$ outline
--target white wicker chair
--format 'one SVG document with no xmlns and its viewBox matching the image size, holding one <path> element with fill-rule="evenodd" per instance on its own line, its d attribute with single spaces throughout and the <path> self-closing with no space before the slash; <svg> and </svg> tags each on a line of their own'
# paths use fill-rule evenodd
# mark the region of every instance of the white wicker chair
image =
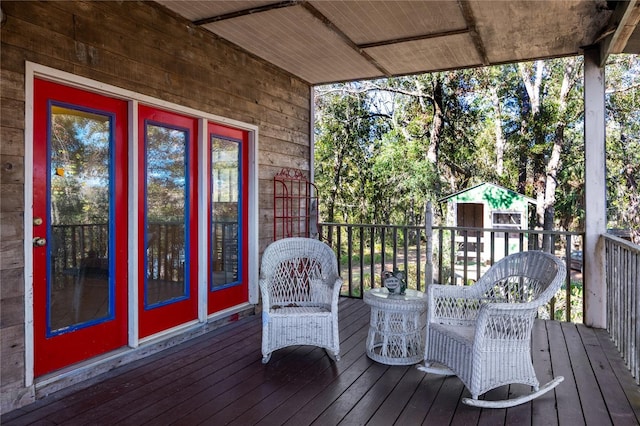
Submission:
<svg viewBox="0 0 640 426">
<path fill-rule="evenodd" d="M 553 255 L 538 251 L 529 251 L 510 255 L 495 263 L 473 286 L 433 285 L 427 286 L 427 297 L 428 301 L 424 366 L 418 366 L 420 370 L 432 373 L 458 376 L 470 391 L 472 398 L 464 398 L 463 402 L 469 405 L 488 408 L 502 408 L 514 406 L 532 400 L 557 386 L 564 379 L 561 375 L 540 388 L 531 360 L 531 338 L 533 323 L 539 307 L 549 302 L 559 289 L 566 274 L 566 268 L 563 262 Z M 532 386 L 534 392 L 519 397 L 499 401 L 479 400 L 478 396 L 494 388 L 511 383 L 519 383 Z M 445 367 L 436 367 L 434 362 Z"/>
<path fill-rule="evenodd" d="M 294 237 L 275 241 L 265 249 L 262 259 L 260 284 L 263 306 L 262 362 L 267 364 L 274 350 L 293 345 L 312 345 L 324 348 L 329 356 L 335 360 L 339 360 L 338 303 L 342 280 L 338 275 L 337 260 L 334 252 L 328 245 L 315 239 Z"/>
</svg>

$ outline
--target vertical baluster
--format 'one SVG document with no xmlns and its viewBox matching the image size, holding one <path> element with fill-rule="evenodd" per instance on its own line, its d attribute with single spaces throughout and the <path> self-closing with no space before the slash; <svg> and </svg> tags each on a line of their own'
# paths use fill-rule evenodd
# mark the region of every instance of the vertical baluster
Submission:
<svg viewBox="0 0 640 426">
<path fill-rule="evenodd" d="M 456 255 L 457 245 L 455 241 L 455 230 L 451 230 L 450 235 L 450 248 L 451 246 L 450 255 L 450 280 L 451 284 L 455 285 L 456 284 L 455 275 L 455 259 Z"/>
<path fill-rule="evenodd" d="M 443 260 L 444 238 L 444 229 L 439 227 L 438 232 L 438 246 L 439 244 L 438 251 L 438 281 L 441 285 L 445 283 L 444 270 Z"/>
<path fill-rule="evenodd" d="M 352 240 L 352 227 L 347 225 L 347 252 L 348 282 L 349 294 L 352 298 L 354 289 L 353 288 L 353 284 L 352 257 L 353 253 Z M 360 293 L 359 297 L 362 297 L 362 293 Z"/>
<path fill-rule="evenodd" d="M 336 250 L 338 262 L 338 272 L 341 277 L 342 275 L 341 254 L 341 230 L 342 230 L 341 226 L 336 224 L 335 226 L 336 228 Z"/>
<path fill-rule="evenodd" d="M 640 252 L 636 251 L 633 257 L 633 263 L 631 267 L 631 278 L 629 281 L 629 285 L 631 288 L 631 299 L 633 304 L 635 305 L 633 315 L 630 317 L 637 319 L 634 325 L 633 342 L 631 348 L 634 355 L 634 368 L 636 380 L 636 384 L 640 386 L 640 283 Z"/>
<path fill-rule="evenodd" d="M 364 295 L 365 288 L 364 283 L 364 226 L 360 224 L 359 229 L 359 267 L 360 275 L 359 279 L 360 283 L 360 295 Z"/>
<path fill-rule="evenodd" d="M 468 274 L 467 276 L 468 268 L 468 230 L 464 228 L 463 233 L 463 251 L 462 249 L 463 257 L 463 281 L 462 285 L 466 285 L 468 281 Z"/>
<path fill-rule="evenodd" d="M 504 233 L 504 257 L 508 256 L 510 254 L 509 251 L 509 233 L 510 232 L 506 231 Z"/>
<path fill-rule="evenodd" d="M 481 274 L 481 267 L 482 259 L 481 254 L 482 256 L 481 250 L 482 242 L 482 236 L 481 238 L 482 232 L 477 230 L 476 235 L 476 281 L 480 278 Z"/>
<path fill-rule="evenodd" d="M 571 235 L 567 233 L 565 248 L 566 246 L 565 262 L 567 266 L 567 269 L 565 281 L 566 285 L 565 298 L 566 312 L 565 321 L 571 322 L 571 283 Z"/>
<path fill-rule="evenodd" d="M 397 229 L 395 226 L 391 228 L 392 230 L 392 243 L 393 241 L 392 248 L 392 271 L 395 271 L 397 268 Z"/>
<path fill-rule="evenodd" d="M 372 226 L 370 229 L 370 270 L 371 288 L 375 288 L 375 279 L 376 275 L 375 262 L 375 231 L 376 227 Z"/>
<path fill-rule="evenodd" d="M 421 286 L 422 278 L 421 270 L 422 258 L 421 250 L 422 242 L 422 229 L 418 228 L 415 233 L 416 253 L 416 290 L 422 291 L 422 284 Z M 425 283 L 426 286 L 426 280 Z"/>
<path fill-rule="evenodd" d="M 381 228 L 381 273 L 386 269 L 386 226 L 383 225 Z"/>
<path fill-rule="evenodd" d="M 403 238 L 404 262 L 404 266 L 405 280 L 407 287 L 409 283 L 409 262 L 408 237 L 409 239 L 408 228 L 404 225 L 402 229 Z"/>
<path fill-rule="evenodd" d="M 625 275 L 620 284 L 623 293 L 626 296 L 621 299 L 621 313 L 629 313 L 631 312 L 629 304 L 630 294 L 629 284 L 630 278 L 628 274 L 629 270 L 629 258 L 630 252 L 625 247 L 621 251 L 621 270 L 625 271 Z M 631 340 L 630 335 L 630 325 L 632 321 L 621 321 L 623 329 L 622 339 L 624 343 L 624 352 L 626 355 L 626 362 L 627 368 L 631 368 L 631 359 L 630 344 Z"/>
<path fill-rule="evenodd" d="M 490 232 L 490 265 L 493 265 L 495 262 L 495 244 L 496 246 L 495 237 L 495 231 L 493 230 L 491 231 Z"/>
</svg>

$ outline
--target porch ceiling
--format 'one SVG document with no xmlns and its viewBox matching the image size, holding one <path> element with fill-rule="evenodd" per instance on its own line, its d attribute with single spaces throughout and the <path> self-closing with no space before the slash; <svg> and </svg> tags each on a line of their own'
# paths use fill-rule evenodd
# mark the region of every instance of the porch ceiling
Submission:
<svg viewBox="0 0 640 426">
<path fill-rule="evenodd" d="M 393 1 L 375 0 L 341 1 L 207 1 L 157 0 L 161 4 L 194 23 L 312 84 L 410 74 L 579 54 L 582 47 L 602 42 L 605 56 L 611 53 L 640 53 L 640 31 L 637 26 L 640 15 L 640 5 L 637 0 L 616 2 L 586 0 L 502 1 L 478 0 L 418 1 Z"/>
</svg>

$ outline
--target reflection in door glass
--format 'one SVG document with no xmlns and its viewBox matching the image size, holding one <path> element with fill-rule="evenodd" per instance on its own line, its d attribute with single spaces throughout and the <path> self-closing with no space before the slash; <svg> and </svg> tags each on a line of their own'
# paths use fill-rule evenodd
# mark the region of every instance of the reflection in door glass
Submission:
<svg viewBox="0 0 640 426">
<path fill-rule="evenodd" d="M 239 217 L 240 184 L 239 180 L 240 172 L 240 146 L 239 142 L 211 137 L 212 226 L 211 242 L 212 246 L 212 290 L 238 282 L 239 260 L 238 254 L 239 250 Z"/>
<path fill-rule="evenodd" d="M 185 131 L 150 124 L 146 125 L 146 265 L 145 306 L 159 305 L 188 296 L 185 278 L 186 220 L 187 214 L 186 203 L 187 199 L 186 172 L 186 150 L 188 137 Z"/>
<path fill-rule="evenodd" d="M 111 125 L 109 116 L 52 105 L 50 117 L 50 228 L 48 250 L 50 273 L 48 299 L 48 332 L 62 332 L 72 326 L 113 317 L 113 294 L 111 290 L 109 256 L 110 186 L 110 157 Z"/>
</svg>

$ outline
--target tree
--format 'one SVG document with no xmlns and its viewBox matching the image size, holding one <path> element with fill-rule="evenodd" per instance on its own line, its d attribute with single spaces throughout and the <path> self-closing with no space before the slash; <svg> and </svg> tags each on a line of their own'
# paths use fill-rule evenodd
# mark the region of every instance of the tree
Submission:
<svg viewBox="0 0 640 426">
<path fill-rule="evenodd" d="M 581 56 L 474 69 L 420 75 L 337 85 L 319 89 L 316 151 L 316 166 L 323 180 L 318 185 L 329 206 L 359 207 L 361 222 L 403 223 L 412 219 L 406 213 L 427 200 L 436 200 L 447 194 L 484 181 L 495 182 L 537 199 L 536 217 L 532 226 L 550 230 L 557 226 L 571 230 L 582 229 L 584 216 L 583 62 Z M 609 178 L 610 216 L 611 225 L 638 228 L 638 191 L 640 155 L 640 104 L 640 62 L 637 56 L 621 56 L 611 59 L 607 103 L 609 113 L 607 146 Z M 348 208 L 342 208 L 343 218 L 349 217 Z"/>
<path fill-rule="evenodd" d="M 640 61 L 637 55 L 616 55 L 611 57 L 607 69 L 607 87 L 606 91 L 607 121 L 607 183 L 609 206 L 609 227 L 630 229 L 631 237 L 636 244 L 640 244 L 640 82 Z"/>
<path fill-rule="evenodd" d="M 358 84 L 352 83 L 325 87 L 317 90 L 315 98 L 317 112 L 316 141 L 316 183 L 324 195 L 324 201 L 320 206 L 322 215 L 330 222 L 334 222 L 339 216 L 341 220 L 369 221 L 372 208 L 372 192 L 371 181 L 372 159 L 377 153 L 385 124 L 389 117 L 373 108 L 370 97 Z"/>
</svg>

